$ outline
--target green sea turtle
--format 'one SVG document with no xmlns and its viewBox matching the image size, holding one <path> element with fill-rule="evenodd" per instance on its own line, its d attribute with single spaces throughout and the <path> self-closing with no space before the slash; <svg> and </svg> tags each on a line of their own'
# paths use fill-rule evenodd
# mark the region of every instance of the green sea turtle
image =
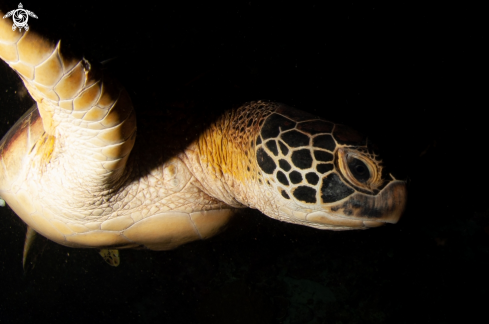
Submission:
<svg viewBox="0 0 489 324">
<path fill-rule="evenodd" d="M 389 176 L 366 138 L 346 126 L 332 123 L 279 103 L 256 101 L 228 111 L 209 124 L 202 126 L 194 138 L 186 143 L 162 135 L 179 128 L 178 120 L 162 120 L 157 127 L 141 127 L 136 138 L 136 114 L 128 94 L 120 84 L 84 59 L 66 54 L 60 42 L 52 42 L 33 32 L 14 32 L 3 19 L 0 23 L 0 57 L 18 73 L 36 104 L 11 129 L 0 142 L 0 195 L 29 227 L 49 239 L 65 246 L 110 249 L 145 247 L 154 250 L 169 250 L 190 241 L 209 238 L 219 232 L 238 208 L 252 207 L 277 220 L 323 229 L 338 230 L 363 229 L 397 222 L 404 210 L 406 199 L 406 183 Z M 108 252 L 107 258 L 116 258 L 115 254 Z"/>
<path fill-rule="evenodd" d="M 12 29 L 14 32 L 18 26 L 19 29 L 19 33 L 23 27 L 26 31 L 30 29 L 27 23 L 28 21 L 29 16 L 30 16 L 34 18 L 39 18 L 34 13 L 28 10 L 23 9 L 23 4 L 19 2 L 18 9 L 12 10 L 8 12 L 3 17 L 4 19 L 12 16 L 13 22 Z"/>
</svg>

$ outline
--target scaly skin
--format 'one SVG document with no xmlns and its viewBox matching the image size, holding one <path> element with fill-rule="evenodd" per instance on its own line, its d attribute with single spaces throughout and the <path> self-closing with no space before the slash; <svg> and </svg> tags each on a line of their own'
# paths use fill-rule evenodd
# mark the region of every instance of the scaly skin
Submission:
<svg viewBox="0 0 489 324">
<path fill-rule="evenodd" d="M 148 173 L 139 159 L 132 158 L 130 166 L 126 166 L 136 135 L 136 119 L 131 102 L 124 89 L 92 67 L 86 60 L 69 57 L 62 52 L 60 43 L 55 44 L 31 32 L 13 32 L 5 19 L 0 22 L 0 57 L 19 73 L 32 97 L 37 101 L 42 123 L 35 110 L 22 127 L 13 128 L 14 140 L 3 142 L 1 157 L 4 169 L 0 176 L 0 194 L 27 224 L 46 237 L 61 244 L 77 247 L 131 247 L 143 245 L 153 249 L 169 249 L 189 241 L 213 235 L 231 216 L 231 208 L 201 191 L 184 163 L 177 158 L 165 162 Z"/>
<path fill-rule="evenodd" d="M 277 103 L 253 102 L 225 113 L 197 136 L 193 142 L 170 154 L 162 138 L 155 137 L 136 141 L 136 116 L 130 99 L 123 87 L 85 60 L 64 53 L 60 43 L 54 43 L 32 32 L 13 32 L 9 21 L 0 19 L 0 57 L 18 73 L 37 105 L 15 125 L 0 143 L 0 195 L 25 222 L 42 235 L 61 244 L 74 247 L 120 248 L 143 247 L 156 250 L 171 249 L 190 241 L 207 238 L 217 233 L 229 220 L 235 209 L 246 207 L 257 208 L 270 217 L 289 222 L 324 229 L 340 230 L 373 227 L 398 220 L 404 208 L 406 198 L 404 182 L 385 179 L 380 162 L 360 136 L 346 127 L 323 121 L 315 117 Z M 369 170 L 368 179 L 351 171 L 358 164 Z M 331 144 L 319 144 L 320 138 L 329 138 Z M 301 179 L 299 183 L 292 181 L 294 171 Z M 279 152 L 276 147 L 286 143 L 288 148 Z"/>
</svg>

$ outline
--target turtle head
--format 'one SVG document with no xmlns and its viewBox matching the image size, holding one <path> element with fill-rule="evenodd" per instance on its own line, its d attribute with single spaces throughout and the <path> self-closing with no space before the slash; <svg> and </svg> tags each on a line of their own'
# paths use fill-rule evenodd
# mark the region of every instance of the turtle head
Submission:
<svg viewBox="0 0 489 324">
<path fill-rule="evenodd" d="M 265 199 L 260 200 L 257 207 L 269 216 L 290 222 L 318 228 L 340 230 L 366 228 L 379 226 L 385 223 L 396 223 L 402 215 L 406 202 L 406 185 L 404 181 L 397 180 L 388 174 L 367 138 L 345 126 L 325 121 L 314 116 L 283 105 L 281 105 L 265 119 L 256 137 L 254 147 L 258 170 L 260 188 Z"/>
</svg>

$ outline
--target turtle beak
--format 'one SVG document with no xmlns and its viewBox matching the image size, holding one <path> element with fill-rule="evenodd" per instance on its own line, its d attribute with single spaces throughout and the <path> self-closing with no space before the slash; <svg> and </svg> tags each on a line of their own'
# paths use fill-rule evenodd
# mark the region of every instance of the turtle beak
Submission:
<svg viewBox="0 0 489 324">
<path fill-rule="evenodd" d="M 365 194 L 357 192 L 338 205 L 331 208 L 331 211 L 336 214 L 341 214 L 342 216 L 363 221 L 364 226 L 369 227 L 374 227 L 382 225 L 384 223 L 397 223 L 404 211 L 407 199 L 406 181 L 394 180 L 386 186 L 375 196 Z"/>
</svg>

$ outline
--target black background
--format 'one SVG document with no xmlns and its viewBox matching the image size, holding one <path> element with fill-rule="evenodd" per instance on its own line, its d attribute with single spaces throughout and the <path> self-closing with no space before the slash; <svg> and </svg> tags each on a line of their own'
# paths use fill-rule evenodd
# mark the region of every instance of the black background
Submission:
<svg viewBox="0 0 489 324">
<path fill-rule="evenodd" d="M 38 238 L 28 271 L 24 274 L 21 263 L 25 225 L 6 207 L 0 211 L 0 323 L 10 323 L 48 320 L 75 323 L 118 321 L 141 323 L 445 323 L 483 316 L 489 300 L 489 210 L 487 205 L 486 102 L 481 100 L 483 88 L 481 52 L 486 39 L 481 33 L 480 9 L 446 4 L 430 5 L 396 1 L 394 5 L 367 1 L 331 5 L 315 2 L 265 4 L 254 1 L 211 4 L 205 2 L 155 5 L 147 2 L 130 3 L 85 1 L 68 5 L 50 1 L 22 2 L 40 18 L 29 18 L 30 28 L 60 40 L 64 46 L 96 63 L 115 58 L 106 66 L 128 88 L 140 118 L 158 115 L 158 111 L 176 109 L 189 101 L 209 113 L 247 101 L 260 99 L 278 101 L 361 130 L 384 149 L 386 161 L 395 169 L 393 173 L 409 180 L 409 204 L 400 223 L 366 231 L 328 232 L 277 222 L 255 211 L 244 211 L 224 234 L 204 242 L 195 242 L 168 252 L 121 250 L 121 266 L 111 269 L 94 250 L 69 249 Z M 16 75 L 0 63 L 0 134 L 4 134 L 31 104 Z M 4 13 L 18 7 L 17 1 L 0 1 Z"/>
</svg>

